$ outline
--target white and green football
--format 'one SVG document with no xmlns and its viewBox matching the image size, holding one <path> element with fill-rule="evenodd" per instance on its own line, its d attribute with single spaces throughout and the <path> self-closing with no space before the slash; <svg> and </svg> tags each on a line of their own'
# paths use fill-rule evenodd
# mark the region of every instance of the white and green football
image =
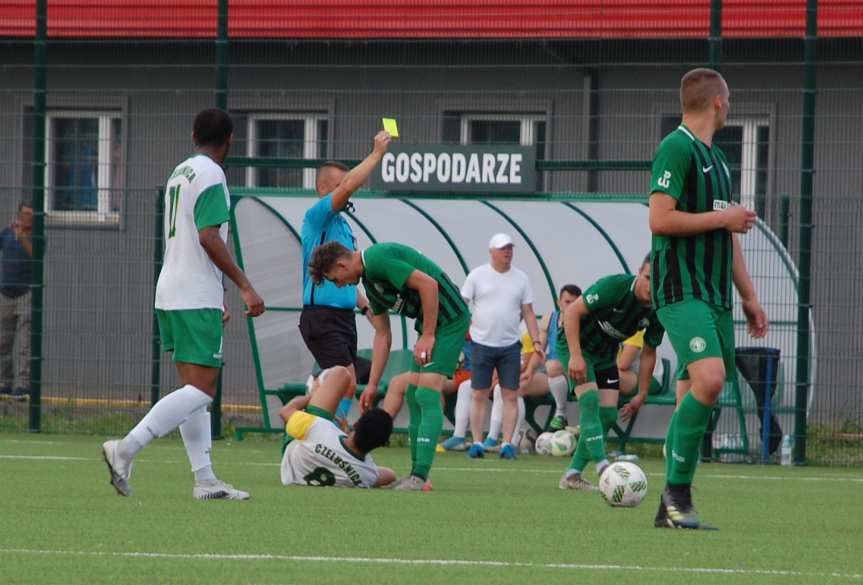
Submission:
<svg viewBox="0 0 863 585">
<path fill-rule="evenodd" d="M 604 470 L 599 481 L 599 490 L 606 502 L 613 507 L 635 507 L 639 505 L 646 495 L 648 485 L 646 477 L 640 467 L 630 462 L 615 462 Z"/>
<path fill-rule="evenodd" d="M 558 430 L 552 435 L 550 443 L 550 451 L 552 455 L 562 457 L 571 455 L 576 447 L 577 442 L 573 434 L 566 430 Z"/>
<path fill-rule="evenodd" d="M 537 438 L 534 445 L 534 449 L 536 454 L 541 455 L 547 455 L 551 454 L 551 449 L 550 445 L 553 433 L 549 432 L 542 432 Z"/>
</svg>

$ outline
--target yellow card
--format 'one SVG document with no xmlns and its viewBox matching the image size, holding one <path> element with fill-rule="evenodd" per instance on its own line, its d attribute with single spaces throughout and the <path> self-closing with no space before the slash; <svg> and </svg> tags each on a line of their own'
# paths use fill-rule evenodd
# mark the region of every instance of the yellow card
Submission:
<svg viewBox="0 0 863 585">
<path fill-rule="evenodd" d="M 394 138 L 399 137 L 398 129 L 396 119 L 392 118 L 382 118 L 383 128 L 388 133 Z"/>
</svg>

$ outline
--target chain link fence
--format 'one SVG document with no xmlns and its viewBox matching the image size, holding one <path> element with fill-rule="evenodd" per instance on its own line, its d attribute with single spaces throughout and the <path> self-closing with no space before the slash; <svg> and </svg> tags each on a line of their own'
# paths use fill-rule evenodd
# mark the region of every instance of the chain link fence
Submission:
<svg viewBox="0 0 863 585">
<path fill-rule="evenodd" d="M 533 193 L 646 195 L 649 161 L 662 136 L 680 123 L 677 89 L 681 75 L 694 66 L 719 66 L 731 87 L 731 115 L 716 139 L 729 157 L 735 192 L 762 217 L 772 242 L 749 268 L 759 283 L 788 279 L 795 294 L 764 299 L 776 337 L 767 344 L 782 346 L 775 402 L 786 433 L 794 433 L 795 419 L 805 407 L 808 461 L 850 466 L 863 463 L 862 312 L 858 291 L 863 273 L 860 137 L 863 133 L 862 23 L 849 2 L 817 1 L 819 38 L 808 41 L 818 60 L 807 59 L 805 2 L 775 3 L 772 9 L 717 2 L 689 9 L 656 1 L 630 13 L 598 0 L 592 10 L 557 1 L 545 18 L 517 3 L 464 7 L 426 0 L 409 9 L 343 6 L 321 1 L 264 10 L 246 1 L 186 0 L 168 8 L 144 1 L 135 11 L 116 0 L 71 11 L 67 3 L 49 0 L 43 42 L 34 1 L 19 0 L 0 7 L 0 222 L 12 226 L 21 202 L 38 200 L 35 237 L 44 244 L 43 281 L 30 283 L 43 297 L 32 309 L 43 321 L 33 336 L 40 379 L 3 381 L 39 389 L 29 400 L 0 400 L 0 431 L 123 433 L 147 410 L 153 397 L 177 385 L 171 361 L 154 353 L 152 304 L 158 253 L 157 197 L 171 169 L 191 151 L 191 120 L 198 110 L 218 104 L 230 110 L 236 129 L 227 171 L 230 186 L 308 190 L 314 187 L 314 160 L 357 160 L 366 155 L 383 116 L 397 117 L 403 141 L 416 145 L 517 144 L 534 152 L 538 171 Z M 258 392 L 239 295 L 229 286 L 229 303 L 236 317 L 226 326 L 223 419 L 226 427 L 259 422 Z M 797 355 L 804 287 L 811 289 L 811 345 L 805 355 Z M 806 147 L 812 146 L 814 175 L 810 207 L 803 177 Z M 743 385 L 749 434 L 758 435 L 754 395 Z M 737 432 L 723 415 L 714 437 L 733 444 Z M 814 136 L 805 136 L 806 95 L 814 96 Z M 249 165 L 250 159 L 280 159 L 281 165 Z M 806 86 L 807 62 L 816 85 Z M 797 389 L 809 390 L 803 405 Z"/>
</svg>

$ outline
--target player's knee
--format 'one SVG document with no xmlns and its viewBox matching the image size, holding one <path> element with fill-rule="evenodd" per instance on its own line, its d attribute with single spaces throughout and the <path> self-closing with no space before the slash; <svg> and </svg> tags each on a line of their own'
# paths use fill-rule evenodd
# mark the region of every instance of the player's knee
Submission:
<svg viewBox="0 0 863 585">
<path fill-rule="evenodd" d="M 703 374 L 698 380 L 693 382 L 705 396 L 705 397 L 715 401 L 721 393 L 725 383 L 725 372 L 712 370 Z"/>
<path fill-rule="evenodd" d="M 320 384 L 330 384 L 339 386 L 343 386 L 353 382 L 354 378 L 350 370 L 343 366 L 333 366 L 320 373 L 319 377 Z"/>
</svg>

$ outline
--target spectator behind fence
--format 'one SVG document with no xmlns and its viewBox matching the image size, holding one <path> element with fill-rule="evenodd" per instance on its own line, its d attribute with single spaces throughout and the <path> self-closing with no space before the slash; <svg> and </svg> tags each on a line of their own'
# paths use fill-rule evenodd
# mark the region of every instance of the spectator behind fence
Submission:
<svg viewBox="0 0 863 585">
<path fill-rule="evenodd" d="M 491 237 L 489 244 L 491 262 L 475 268 L 469 273 L 460 293 L 471 304 L 473 319 L 469 332 L 474 343 L 472 355 L 472 375 L 473 399 L 471 411 L 471 426 L 474 442 L 467 454 L 473 458 L 484 457 L 485 447 L 480 443 L 488 393 L 492 385 L 492 373 L 497 370 L 504 402 L 503 417 L 503 443 L 500 449 L 500 457 L 506 459 L 516 458 L 516 448 L 511 444 L 517 417 L 517 393 L 521 370 L 521 344 L 519 322 L 524 319 L 532 342 L 539 340 L 539 331 L 532 303 L 532 290 L 526 274 L 512 265 L 514 243 L 509 235 L 500 233 Z M 539 359 L 544 359 L 544 353 L 538 348 Z M 489 437 L 490 446 L 495 438 Z"/>
<path fill-rule="evenodd" d="M 30 386 L 30 343 L 32 263 L 33 246 L 32 242 L 33 208 L 28 202 L 19 203 L 16 220 L 0 232 L 0 251 L 2 255 L 0 270 L 0 395 L 23 401 L 27 398 Z M 14 366 L 13 353 L 17 339 L 17 372 Z"/>
</svg>

